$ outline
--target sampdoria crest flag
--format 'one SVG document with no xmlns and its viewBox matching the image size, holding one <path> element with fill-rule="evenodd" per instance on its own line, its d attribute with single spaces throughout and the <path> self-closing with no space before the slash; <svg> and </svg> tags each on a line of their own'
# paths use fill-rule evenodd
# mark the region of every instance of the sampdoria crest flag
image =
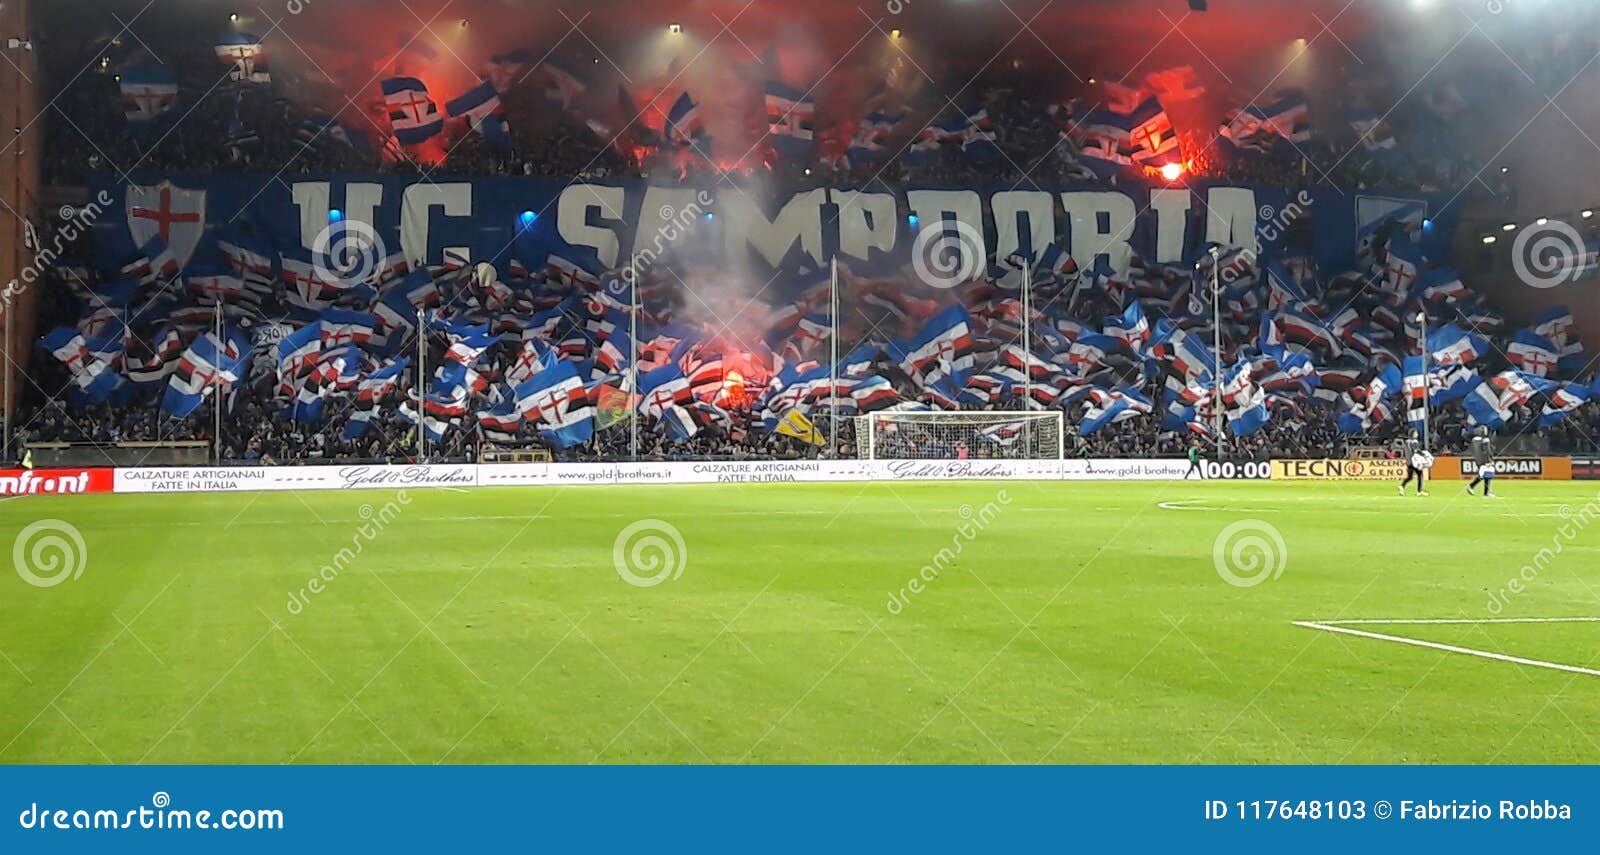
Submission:
<svg viewBox="0 0 1600 855">
<path fill-rule="evenodd" d="M 128 228 L 135 246 L 143 247 L 156 237 L 160 237 L 180 266 L 186 265 L 204 233 L 205 221 L 206 190 L 178 188 L 170 180 L 152 186 L 129 184 L 126 189 L 124 206 Z"/>
</svg>

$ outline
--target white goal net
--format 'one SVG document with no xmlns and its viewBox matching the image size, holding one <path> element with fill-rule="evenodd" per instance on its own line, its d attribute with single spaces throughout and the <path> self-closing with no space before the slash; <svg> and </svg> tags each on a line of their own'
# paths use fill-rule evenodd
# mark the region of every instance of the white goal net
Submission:
<svg viewBox="0 0 1600 855">
<path fill-rule="evenodd" d="M 855 418 L 859 456 L 864 459 L 1063 459 L 1063 414 L 1059 412 L 996 412 L 881 411 Z"/>
</svg>

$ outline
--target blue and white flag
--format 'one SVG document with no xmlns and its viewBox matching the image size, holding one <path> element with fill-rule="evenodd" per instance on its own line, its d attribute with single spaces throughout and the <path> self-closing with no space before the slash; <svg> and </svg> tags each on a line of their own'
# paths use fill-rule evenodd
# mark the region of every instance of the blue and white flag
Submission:
<svg viewBox="0 0 1600 855">
<path fill-rule="evenodd" d="M 1540 377 L 1546 377 L 1555 371 L 1560 355 L 1558 348 L 1548 339 L 1524 328 L 1515 333 L 1506 348 L 1506 354 L 1508 361 L 1522 371 Z"/>
<path fill-rule="evenodd" d="M 1590 390 L 1581 384 L 1567 384 L 1547 394 L 1547 402 L 1538 420 L 1541 427 L 1549 427 L 1566 418 L 1569 414 L 1590 400 Z"/>
<path fill-rule="evenodd" d="M 1397 144 L 1391 128 L 1381 117 L 1370 111 L 1349 111 L 1347 117 L 1350 125 L 1355 132 L 1361 145 L 1369 151 L 1384 151 L 1394 149 Z"/>
<path fill-rule="evenodd" d="M 172 110 L 176 103 L 178 88 L 173 71 L 165 65 L 150 67 L 133 67 L 120 72 L 120 85 L 125 117 L 129 122 L 142 123 L 151 121 Z"/>
<path fill-rule="evenodd" d="M 1140 103 L 1128 117 L 1128 155 L 1133 162 L 1142 163 L 1154 161 L 1154 165 L 1178 160 L 1180 156 L 1178 139 L 1170 118 L 1164 108 L 1156 97 L 1151 96 Z"/>
<path fill-rule="evenodd" d="M 1459 365 L 1472 362 L 1488 351 L 1488 343 L 1481 337 L 1463 330 L 1455 324 L 1448 324 L 1428 332 L 1426 345 L 1430 355 L 1430 361 L 1439 365 Z"/>
<path fill-rule="evenodd" d="M 1474 426 L 1483 425 L 1496 430 L 1503 425 L 1510 416 L 1509 409 L 1502 405 L 1501 396 L 1497 394 L 1489 382 L 1478 377 L 1462 401 L 1463 406 L 1469 418 L 1469 424 Z"/>
<path fill-rule="evenodd" d="M 811 153 L 814 135 L 815 105 L 813 95 L 794 89 L 776 81 L 767 81 L 765 88 L 765 98 L 769 132 L 773 148 L 780 156 L 788 158 L 807 158 Z"/>
<path fill-rule="evenodd" d="M 464 117 L 476 129 L 485 119 L 500 112 L 501 108 L 500 96 L 492 82 L 486 79 L 459 96 L 446 102 L 445 107 L 447 115 L 453 118 Z"/>
<path fill-rule="evenodd" d="M 1310 139 L 1309 122 L 1309 106 L 1303 94 L 1295 91 L 1286 91 L 1274 102 L 1263 106 L 1251 105 L 1230 111 L 1220 130 L 1221 135 L 1234 143 L 1237 147 L 1264 152 L 1282 139 L 1292 143 L 1304 143 Z"/>
<path fill-rule="evenodd" d="M 1120 341 L 1136 353 L 1140 351 L 1140 345 L 1149 338 L 1150 330 L 1148 321 L 1138 301 L 1130 300 L 1128 306 L 1121 315 L 1112 315 L 1107 317 L 1105 327 L 1106 334 Z"/>
<path fill-rule="evenodd" d="M 229 79 L 235 82 L 257 84 L 266 84 L 271 82 L 263 47 L 258 36 L 242 32 L 228 32 L 214 46 L 214 51 L 219 60 L 233 66 L 229 72 Z"/>
<path fill-rule="evenodd" d="M 394 77 L 383 80 L 380 85 L 396 140 L 403 145 L 416 145 L 440 133 L 443 127 L 444 118 L 430 98 L 425 85 L 417 78 L 407 77 Z"/>
<path fill-rule="evenodd" d="M 666 142 L 683 146 L 689 146 L 697 143 L 704 133 L 703 121 L 699 113 L 699 106 L 692 98 L 688 92 L 684 91 L 671 106 L 665 118 L 662 135 Z"/>
</svg>

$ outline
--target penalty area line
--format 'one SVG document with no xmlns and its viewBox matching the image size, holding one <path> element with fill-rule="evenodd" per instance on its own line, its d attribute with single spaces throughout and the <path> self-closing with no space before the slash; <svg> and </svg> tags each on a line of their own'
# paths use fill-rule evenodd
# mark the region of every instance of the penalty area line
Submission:
<svg viewBox="0 0 1600 855">
<path fill-rule="evenodd" d="M 1302 621 L 1292 621 L 1293 625 L 1305 628 L 1403 644 L 1516 664 L 1600 677 L 1600 671 L 1556 662 L 1527 658 L 1396 635 L 1368 631 L 1330 622 Z M 1594 618 L 1547 620 L 1543 622 L 1579 621 L 1592 622 Z M 1534 622 L 1538 619 L 1509 619 L 1501 622 Z M 1486 623 L 1495 621 L 1464 621 L 1474 623 Z M 1405 621 L 1387 621 L 1384 623 L 1402 623 Z M 1440 620 L 1439 624 L 1452 621 Z"/>
</svg>

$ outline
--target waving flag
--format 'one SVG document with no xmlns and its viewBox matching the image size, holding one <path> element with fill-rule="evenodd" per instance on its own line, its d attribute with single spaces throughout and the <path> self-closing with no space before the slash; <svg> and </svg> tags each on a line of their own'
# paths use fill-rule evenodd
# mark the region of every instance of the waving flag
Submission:
<svg viewBox="0 0 1600 855">
<path fill-rule="evenodd" d="M 255 84 L 266 84 L 271 82 L 265 59 L 265 53 L 258 36 L 241 32 L 231 32 L 224 35 L 214 46 L 215 55 L 223 62 L 233 66 L 229 73 L 230 81 Z"/>
<path fill-rule="evenodd" d="M 459 96 L 445 103 L 446 112 L 451 118 L 462 117 L 467 119 L 471 127 L 489 138 L 496 134 L 502 128 L 500 96 L 494 84 L 490 80 L 484 79 L 478 85 Z"/>
<path fill-rule="evenodd" d="M 1278 100 L 1264 106 L 1250 105 L 1229 111 L 1219 133 L 1239 148 L 1265 152 L 1282 139 L 1292 143 L 1304 143 L 1310 139 L 1309 124 L 1309 106 L 1303 94 L 1296 91 L 1281 92 Z"/>
<path fill-rule="evenodd" d="M 1370 111 L 1350 111 L 1347 116 L 1350 125 L 1357 135 L 1362 146 L 1369 151 L 1392 150 L 1397 144 L 1389 125 L 1376 114 Z"/>
<path fill-rule="evenodd" d="M 668 365 L 640 375 L 638 381 L 640 393 L 639 412 L 644 415 L 659 418 L 668 406 L 687 404 L 693 399 L 693 393 L 689 380 L 677 365 Z"/>
<path fill-rule="evenodd" d="M 1462 403 L 1472 425 L 1484 425 L 1494 429 L 1501 427 L 1510 416 L 1509 408 L 1502 406 L 1501 397 L 1496 394 L 1490 384 L 1477 377 L 1477 382 L 1473 383 Z"/>
<path fill-rule="evenodd" d="M 178 88 L 173 71 L 169 67 L 162 66 L 128 68 L 120 72 L 120 85 L 125 117 L 130 123 L 145 123 L 171 111 L 176 103 Z"/>
<path fill-rule="evenodd" d="M 1429 331 L 1426 345 L 1432 362 L 1441 365 L 1459 365 L 1474 361 L 1488 351 L 1488 346 L 1485 340 L 1477 335 L 1466 332 L 1454 324 L 1448 324 Z"/>
<path fill-rule="evenodd" d="M 1171 121 L 1166 111 L 1157 98 L 1151 96 L 1140 103 L 1129 116 L 1128 143 L 1130 160 L 1140 163 L 1154 161 L 1161 163 L 1179 159 L 1179 143 Z"/>
<path fill-rule="evenodd" d="M 976 345 L 971 326 L 971 319 L 964 306 L 954 305 L 934 315 L 917 334 L 909 339 L 892 341 L 885 347 L 889 358 L 897 362 L 906 373 L 926 386 L 946 377 L 953 377 L 957 386 L 964 385 L 967 374 L 973 366 Z"/>
<path fill-rule="evenodd" d="M 177 369 L 171 376 L 162 403 L 162 409 L 176 419 L 190 415 L 213 389 L 220 389 L 238 381 L 246 372 L 246 362 L 251 351 L 242 333 L 237 330 L 225 331 L 226 342 L 209 332 L 197 338 L 179 359 Z"/>
<path fill-rule="evenodd" d="M 410 77 L 394 77 L 383 80 L 380 84 L 396 139 L 403 145 L 417 145 L 440 133 L 443 127 L 444 118 L 430 98 L 426 87 L 419 79 Z"/>
<path fill-rule="evenodd" d="M 1578 384 L 1568 384 L 1552 391 L 1547 395 L 1547 402 L 1539 418 L 1540 427 L 1549 427 L 1564 419 L 1570 413 L 1587 402 L 1591 396 L 1588 388 Z"/>
<path fill-rule="evenodd" d="M 71 327 L 58 327 L 41 340 L 41 345 L 65 365 L 73 377 L 78 389 L 91 400 L 102 401 L 121 386 L 122 379 L 107 361 L 102 359 L 89 348 L 83 336 Z"/>
<path fill-rule="evenodd" d="M 1141 344 L 1149 338 L 1150 334 L 1149 324 L 1138 301 L 1131 301 L 1123 314 L 1107 317 L 1105 333 L 1122 342 L 1137 353 Z"/>
<path fill-rule="evenodd" d="M 1556 367 L 1559 357 L 1558 349 L 1550 340 L 1528 330 L 1521 330 L 1514 334 L 1506 349 L 1507 360 L 1523 371 L 1542 378 L 1548 376 Z"/>
<path fill-rule="evenodd" d="M 765 91 L 766 108 L 769 132 L 774 150 L 781 156 L 789 158 L 804 158 L 810 155 L 814 135 L 815 103 L 811 94 L 794 89 L 776 81 L 767 81 Z"/>
<path fill-rule="evenodd" d="M 1570 333 L 1574 325 L 1574 321 L 1571 309 L 1564 305 L 1558 305 L 1544 311 L 1535 320 L 1532 330 L 1536 335 L 1544 337 L 1557 346 L 1566 345 Z"/>
<path fill-rule="evenodd" d="M 703 136 L 704 128 L 697 104 L 687 91 L 683 91 L 669 109 L 664 122 L 662 136 L 669 143 L 685 146 L 693 145 Z"/>
</svg>

